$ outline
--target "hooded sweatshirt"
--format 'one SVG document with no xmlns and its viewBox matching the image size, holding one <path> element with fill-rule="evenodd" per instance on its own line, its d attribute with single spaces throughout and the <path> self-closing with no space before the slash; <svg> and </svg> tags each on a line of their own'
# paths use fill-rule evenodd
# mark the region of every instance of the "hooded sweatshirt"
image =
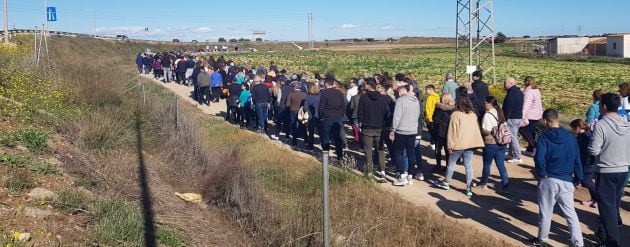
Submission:
<svg viewBox="0 0 630 247">
<path fill-rule="evenodd" d="M 362 124 L 362 128 L 375 129 L 381 129 L 385 126 L 389 113 L 390 115 L 387 99 L 388 96 L 382 95 L 375 91 L 368 91 L 367 93 L 360 97 L 358 105 L 357 117 L 358 121 Z"/>
<path fill-rule="evenodd" d="M 535 170 L 538 175 L 542 177 L 549 177 L 568 182 L 573 182 L 577 183 L 582 181 L 583 175 L 583 171 L 579 152 L 579 148 L 575 137 L 562 128 L 551 128 L 544 132 L 537 142 L 537 151 L 534 159 L 535 163 Z"/>
<path fill-rule="evenodd" d="M 591 155 L 596 156 L 595 160 L 595 164 L 599 173 L 618 173 L 627 172 L 630 164 L 630 135 L 628 134 L 630 131 L 630 125 L 627 119 L 623 116 L 617 116 L 615 117 L 606 115 L 595 124 L 592 141 L 589 147 L 589 151 Z"/>
<path fill-rule="evenodd" d="M 396 100 L 395 108 L 393 116 L 393 121 L 391 131 L 403 135 L 416 135 L 418 131 L 418 120 L 420 116 L 420 105 L 417 98 L 409 94 L 404 94 Z"/>
</svg>

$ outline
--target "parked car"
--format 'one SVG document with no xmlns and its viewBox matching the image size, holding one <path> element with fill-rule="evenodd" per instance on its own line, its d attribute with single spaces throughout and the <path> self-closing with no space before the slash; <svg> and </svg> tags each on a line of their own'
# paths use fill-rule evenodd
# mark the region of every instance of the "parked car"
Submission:
<svg viewBox="0 0 630 247">
<path fill-rule="evenodd" d="M 199 42 L 196 40 L 192 40 L 191 43 L 196 44 Z"/>
<path fill-rule="evenodd" d="M 180 40 L 178 39 L 173 39 L 172 42 L 175 43 L 180 43 Z"/>
<path fill-rule="evenodd" d="M 115 39 L 116 40 L 125 41 L 123 40 L 128 40 L 128 37 L 125 35 L 117 35 Z"/>
</svg>

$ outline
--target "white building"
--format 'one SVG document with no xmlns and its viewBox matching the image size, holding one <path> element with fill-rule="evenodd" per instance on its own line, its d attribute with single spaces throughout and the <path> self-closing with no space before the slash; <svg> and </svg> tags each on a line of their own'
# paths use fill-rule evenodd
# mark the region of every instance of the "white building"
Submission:
<svg viewBox="0 0 630 247">
<path fill-rule="evenodd" d="M 616 35 L 609 35 L 607 38 L 607 52 L 608 56 L 613 56 L 617 57 L 630 58 L 630 34 L 618 34 Z"/>
<path fill-rule="evenodd" d="M 548 50 L 550 54 L 565 55 L 569 55 L 578 54 L 582 53 L 590 41 L 589 37 L 560 37 L 549 40 L 549 48 Z"/>
</svg>

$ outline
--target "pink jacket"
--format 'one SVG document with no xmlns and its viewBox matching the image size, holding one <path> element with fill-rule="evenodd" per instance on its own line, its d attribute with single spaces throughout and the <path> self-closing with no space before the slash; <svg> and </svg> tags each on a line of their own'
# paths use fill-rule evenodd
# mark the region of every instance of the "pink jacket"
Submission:
<svg viewBox="0 0 630 247">
<path fill-rule="evenodd" d="M 523 115 L 523 119 L 528 120 L 538 120 L 542 119 L 543 112 L 543 108 L 541 98 L 541 94 L 539 89 L 533 89 L 530 87 L 526 87 L 523 92 L 524 96 Z"/>
</svg>

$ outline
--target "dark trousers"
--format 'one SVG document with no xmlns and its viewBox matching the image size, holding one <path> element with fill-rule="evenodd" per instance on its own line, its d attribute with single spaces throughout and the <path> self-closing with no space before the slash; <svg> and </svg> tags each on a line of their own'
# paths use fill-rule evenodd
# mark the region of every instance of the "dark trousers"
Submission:
<svg viewBox="0 0 630 247">
<path fill-rule="evenodd" d="M 415 144 L 415 135 L 403 135 L 396 133 L 393 143 L 394 149 L 394 158 L 396 162 L 397 168 L 397 173 L 400 174 L 407 172 L 404 166 L 403 155 L 403 151 L 408 149 L 407 156 L 409 164 L 408 169 L 412 170 L 416 168 L 416 163 L 415 152 L 413 152 Z M 412 174 L 415 172 L 411 171 L 409 172 Z"/>
<path fill-rule="evenodd" d="M 141 64 L 137 64 L 138 73 L 142 73 L 143 71 L 143 65 Z"/>
<path fill-rule="evenodd" d="M 234 106 L 229 106 L 228 109 L 228 121 L 230 121 L 235 124 L 238 123 L 239 115 L 238 107 Z"/>
<path fill-rule="evenodd" d="M 212 94 L 211 97 L 213 102 L 218 102 L 222 93 L 222 87 L 212 87 L 211 90 L 212 90 Z"/>
<path fill-rule="evenodd" d="M 297 145 L 297 138 L 300 137 L 305 137 L 306 134 L 304 128 L 303 124 L 297 119 L 298 113 L 297 111 L 291 111 L 289 112 L 291 127 L 291 134 L 293 138 L 292 141 L 292 145 Z"/>
<path fill-rule="evenodd" d="M 278 107 L 276 114 L 275 124 L 276 126 L 276 131 L 275 135 L 279 137 L 281 132 L 285 133 L 287 138 L 289 137 L 289 133 L 288 114 L 289 110 L 287 108 L 283 107 Z"/>
<path fill-rule="evenodd" d="M 343 159 L 343 146 L 342 141 L 339 134 L 342 128 L 342 119 L 327 119 L 323 121 L 323 133 L 320 137 L 322 140 L 322 145 L 323 151 L 330 151 L 331 137 L 334 141 L 335 148 L 337 159 Z"/>
<path fill-rule="evenodd" d="M 197 102 L 201 103 L 200 96 L 200 89 L 198 85 L 194 85 L 193 88 L 193 100 L 194 98 Z"/>
<path fill-rule="evenodd" d="M 529 124 L 526 126 L 519 129 L 519 131 L 526 141 L 527 141 L 528 145 L 526 149 L 527 152 L 533 152 L 536 147 L 536 131 L 538 128 L 539 124 L 539 120 L 529 120 Z"/>
<path fill-rule="evenodd" d="M 241 127 L 250 127 L 250 129 L 253 125 L 252 122 L 253 116 L 252 118 L 253 113 L 251 109 L 247 107 L 239 107 L 238 121 Z"/>
<path fill-rule="evenodd" d="M 371 174 L 374 167 L 373 156 L 374 158 L 373 149 L 376 149 L 377 154 L 379 160 L 378 162 L 380 169 L 379 171 L 384 171 L 386 162 L 385 159 L 384 145 L 381 139 L 382 129 L 380 128 L 375 129 L 369 128 L 364 128 L 361 130 L 366 160 L 364 168 L 364 172 L 366 175 Z"/>
<path fill-rule="evenodd" d="M 198 100 L 201 104 L 205 104 L 204 103 L 209 105 L 210 101 L 210 98 L 209 87 L 200 87 L 200 91 L 199 100 Z"/>
<path fill-rule="evenodd" d="M 447 140 L 446 138 L 438 137 L 436 135 L 436 147 L 435 151 L 436 161 L 436 167 L 442 167 L 441 163 L 443 158 L 442 151 L 444 151 L 445 155 L 444 159 L 447 163 L 449 159 L 449 154 L 447 150 Z"/>
<path fill-rule="evenodd" d="M 428 122 L 426 123 L 428 131 L 430 135 L 430 144 L 435 145 L 437 141 L 438 135 L 436 132 L 435 125 L 434 123 L 430 123 Z"/>
<path fill-rule="evenodd" d="M 267 121 L 268 107 L 268 103 L 258 103 L 255 105 L 258 122 L 258 128 L 260 129 L 264 129 L 265 133 L 267 130 Z"/>
<path fill-rule="evenodd" d="M 583 186 L 588 189 L 590 196 L 592 201 L 596 202 L 597 200 L 597 193 L 595 183 L 594 185 L 593 181 L 595 174 L 594 172 L 589 172 L 585 171 L 583 175 L 583 179 L 581 183 L 582 185 Z"/>
<path fill-rule="evenodd" d="M 621 190 L 627 183 L 626 178 L 627 173 L 596 173 L 597 183 L 596 187 L 598 207 L 600 218 L 600 223 L 606 233 L 606 238 L 605 243 L 607 247 L 611 247 L 620 246 L 619 225 L 621 223 L 619 218 L 620 212 L 620 204 L 622 195 Z"/>
<path fill-rule="evenodd" d="M 320 119 L 316 118 L 311 118 L 307 124 L 308 134 L 306 144 L 307 149 L 313 149 L 314 147 L 315 132 L 319 133 L 321 139 L 322 131 L 322 123 Z"/>
<path fill-rule="evenodd" d="M 177 74 L 177 82 L 181 84 L 184 84 L 186 79 L 185 76 L 185 71 L 181 72 L 183 71 L 179 71 L 175 74 Z"/>
</svg>

